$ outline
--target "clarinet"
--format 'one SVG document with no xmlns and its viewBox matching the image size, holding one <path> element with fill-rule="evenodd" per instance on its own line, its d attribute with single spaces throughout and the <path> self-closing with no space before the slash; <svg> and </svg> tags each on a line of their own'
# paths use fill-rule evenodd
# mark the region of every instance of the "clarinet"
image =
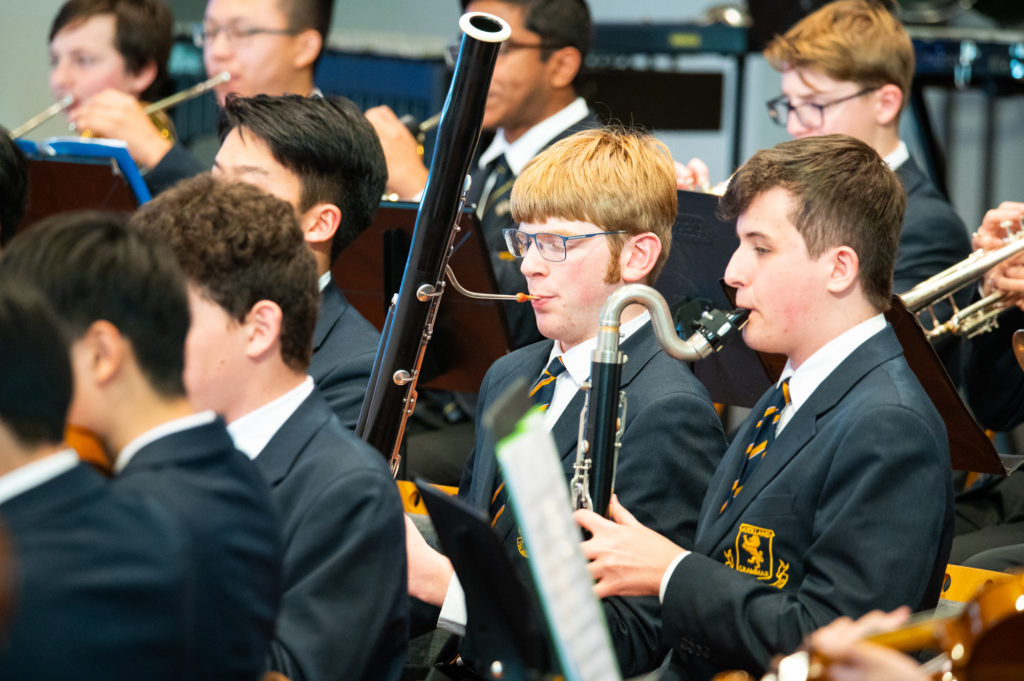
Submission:
<svg viewBox="0 0 1024 681">
<path fill-rule="evenodd" d="M 388 457 L 393 472 L 397 473 L 400 458 L 399 451 L 406 423 L 415 406 L 417 379 L 445 286 L 445 271 L 459 227 L 458 222 L 468 185 L 467 173 L 478 143 L 488 89 L 501 42 L 510 36 L 510 28 L 503 20 L 485 13 L 476 12 L 463 15 L 458 23 L 464 34 L 449 91 L 441 115 L 435 152 L 415 224 L 408 257 L 399 290 L 390 305 L 355 433 Z"/>
<path fill-rule="evenodd" d="M 748 311 L 741 308 L 730 312 L 714 310 L 704 312 L 695 333 L 685 340 L 678 337 L 666 301 L 654 288 L 640 284 L 628 284 L 612 293 L 601 308 L 597 346 L 592 356 L 592 369 L 584 407 L 581 413 L 580 435 L 573 478 L 570 485 L 574 508 L 585 508 L 606 516 L 613 491 L 617 458 L 625 423 L 626 396 L 620 389 L 622 368 L 628 358 L 619 349 L 619 330 L 621 314 L 630 304 L 639 303 L 648 308 L 656 338 L 664 351 L 676 359 L 692 362 L 706 357 L 721 349 L 745 324 Z"/>
</svg>

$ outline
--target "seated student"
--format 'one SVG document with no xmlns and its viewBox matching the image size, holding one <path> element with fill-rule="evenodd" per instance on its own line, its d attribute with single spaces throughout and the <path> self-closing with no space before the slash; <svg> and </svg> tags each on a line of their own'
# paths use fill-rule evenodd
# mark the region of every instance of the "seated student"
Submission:
<svg viewBox="0 0 1024 681">
<path fill-rule="evenodd" d="M 341 425 L 307 374 L 317 309 L 316 264 L 304 241 L 292 206 L 248 184 L 222 182 L 203 174 L 183 182 L 142 207 L 133 218 L 134 225 L 169 242 L 185 273 L 193 322 L 186 343 L 185 384 L 192 403 L 223 415 L 235 444 L 253 460 L 268 483 L 283 525 L 284 588 L 281 610 L 266 667 L 296 681 L 327 679 L 398 679 L 401 673 L 408 636 L 405 551 L 401 500 L 382 456 Z"/>
<path fill-rule="evenodd" d="M 676 191 L 671 158 L 666 148 L 650 136 L 613 129 L 597 129 L 572 135 L 543 151 L 524 169 L 512 191 L 512 212 L 520 227 L 508 232 L 509 250 L 521 259 L 539 329 L 549 338 L 504 356 L 490 368 L 481 386 L 478 416 L 519 377 L 533 382 L 557 366 L 546 421 L 562 460 L 568 485 L 576 455 L 579 420 L 584 398 L 579 385 L 589 377 L 601 306 L 611 293 L 628 283 L 650 283 L 657 277 L 667 257 L 676 209 Z M 615 483 L 618 494 L 631 501 L 645 521 L 685 544 L 693 537 L 700 500 L 725 447 L 721 425 L 707 393 L 686 364 L 667 356 L 657 343 L 647 310 L 632 304 L 622 315 L 622 349 L 628 356 L 621 379 L 628 401 Z M 623 675 L 632 675 L 651 670 L 661 662 L 667 649 L 659 643 L 660 621 L 655 598 L 610 598 L 603 604 Z M 466 463 L 459 495 L 493 515 L 496 529 L 513 557 L 522 558 L 518 530 L 511 510 L 505 510 L 494 447 L 477 418 L 476 447 Z M 410 594 L 430 604 L 441 607 L 441 626 L 456 630 L 465 624 L 461 594 L 448 559 L 411 534 L 410 558 Z"/>
<path fill-rule="evenodd" d="M 56 98 L 72 95 L 75 101 L 67 111 L 68 121 L 78 130 L 124 140 L 134 160 L 144 170 L 153 168 L 174 144 L 169 132 L 159 130 L 143 112 L 139 101 L 152 102 L 160 98 L 168 84 L 167 65 L 172 43 L 172 13 L 161 0 L 68 0 L 61 7 L 51 25 L 48 39 L 51 59 L 50 88 Z M 153 192 L 161 189 L 146 178 Z"/>
<path fill-rule="evenodd" d="M 868 144 L 893 168 L 906 190 L 907 202 L 894 269 L 893 292 L 902 294 L 918 283 L 966 258 L 971 250 L 966 227 L 909 154 L 906 144 L 899 138 L 899 117 L 907 104 L 914 70 L 914 52 L 910 36 L 881 0 L 837 0 L 814 11 L 768 45 L 763 55 L 781 74 L 781 96 L 769 102 L 769 114 L 796 139 L 815 135 L 848 134 Z M 954 380 L 958 377 L 958 343 L 952 338 L 936 348 Z M 948 303 L 935 308 L 941 319 L 949 309 Z M 961 304 L 969 301 L 969 290 L 956 297 Z M 930 326 L 930 316 L 922 315 L 922 322 Z"/>
<path fill-rule="evenodd" d="M 259 673 L 273 632 L 280 591 L 279 529 L 267 486 L 252 463 L 234 448 L 222 421 L 211 411 L 195 414 L 185 396 L 182 379 L 185 338 L 189 325 L 189 308 L 182 274 L 167 247 L 127 227 L 118 216 L 96 213 L 66 213 L 46 219 L 16 238 L 0 262 L 0 268 L 38 285 L 59 315 L 70 342 L 75 391 L 67 421 L 94 434 L 110 454 L 116 491 L 152 499 L 173 514 L 186 529 L 193 576 L 189 585 L 203 612 L 194 631 L 190 673 L 202 679 L 250 679 Z"/>
<path fill-rule="evenodd" d="M 321 298 L 308 372 L 343 425 L 351 429 L 356 425 L 380 338 L 379 333 L 347 300 L 331 277 L 331 266 L 342 250 L 370 225 L 378 207 L 386 176 L 384 158 L 376 134 L 359 109 L 350 101 L 341 97 L 257 96 L 250 98 L 228 97 L 224 106 L 223 142 L 215 160 L 213 175 L 219 178 L 250 183 L 291 204 L 296 211 L 307 245 L 315 257 Z"/>
<path fill-rule="evenodd" d="M 3 593 L 2 603 L 14 602 L 13 616 L 0 622 L 0 679 L 88 679 L 93 681 L 197 678 L 188 667 L 188 619 L 196 605 L 188 596 L 188 546 L 180 526 L 166 512 L 140 499 L 132 500 L 114 495 L 104 480 L 62 445 L 64 422 L 73 389 L 67 346 L 57 320 L 39 292 L 22 280 L 0 275 L 0 513 L 12 568 L 17 573 L 13 593 Z"/>
<path fill-rule="evenodd" d="M 952 534 L 952 496 L 947 434 L 943 422 L 903 358 L 899 342 L 883 316 L 891 297 L 892 270 L 905 196 L 897 177 L 869 146 L 848 136 L 827 136 L 790 141 L 757 153 L 734 174 L 719 207 L 725 218 L 736 218 L 740 244 L 725 271 L 725 281 L 736 288 L 736 304 L 751 311 L 742 335 L 751 348 L 788 357 L 780 382 L 757 403 L 718 466 L 702 505 L 694 543 L 671 542 L 627 512 L 628 502 L 612 504 L 612 521 L 581 510 L 576 518 L 594 537 L 582 545 L 599 595 L 660 595 L 666 640 L 675 647 L 666 678 L 708 678 L 716 670 L 738 668 L 760 673 L 774 653 L 790 653 L 809 632 L 840 615 L 858 616 L 874 608 L 931 607 L 937 600 Z"/>
<path fill-rule="evenodd" d="M 28 189 L 28 164 L 26 156 L 11 138 L 7 130 L 0 126 L 0 251 L 4 248 L 15 235 L 27 207 Z"/>
<path fill-rule="evenodd" d="M 228 93 L 250 96 L 258 94 L 319 94 L 313 83 L 314 68 L 324 47 L 331 20 L 333 3 L 327 0 L 208 0 L 202 25 L 196 32 L 195 40 L 203 49 L 207 76 L 212 77 L 226 71 L 232 78 L 215 89 L 218 104 L 222 106 Z M 88 128 L 101 135 L 126 139 L 133 157 L 150 169 L 145 180 L 155 195 L 183 178 L 192 176 L 205 169 L 181 143 L 170 144 L 149 120 L 137 103 L 109 89 L 91 100 L 96 105 L 72 114 L 71 119 L 81 129 Z"/>
</svg>

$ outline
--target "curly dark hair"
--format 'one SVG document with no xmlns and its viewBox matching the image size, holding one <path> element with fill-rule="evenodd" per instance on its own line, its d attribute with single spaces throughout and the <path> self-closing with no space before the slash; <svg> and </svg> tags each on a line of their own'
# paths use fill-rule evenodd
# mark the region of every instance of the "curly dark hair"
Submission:
<svg viewBox="0 0 1024 681">
<path fill-rule="evenodd" d="M 189 283 L 198 288 L 201 294 L 224 309 L 233 319 L 242 322 L 255 304 L 262 300 L 272 301 L 282 309 L 281 350 L 283 362 L 292 369 L 305 371 L 311 358 L 313 332 L 318 312 L 319 298 L 315 260 L 307 248 L 293 206 L 248 184 L 219 181 L 207 173 L 181 182 L 142 207 L 132 216 L 132 224 L 142 231 L 158 235 L 170 244 Z"/>
</svg>

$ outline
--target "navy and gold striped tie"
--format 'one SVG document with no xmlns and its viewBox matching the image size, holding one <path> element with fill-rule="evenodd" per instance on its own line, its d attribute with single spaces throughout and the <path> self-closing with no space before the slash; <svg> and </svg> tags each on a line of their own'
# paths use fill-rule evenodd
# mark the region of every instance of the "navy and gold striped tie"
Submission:
<svg viewBox="0 0 1024 681">
<path fill-rule="evenodd" d="M 788 377 L 776 388 L 761 419 L 755 424 L 754 434 L 746 450 L 746 454 L 737 476 L 725 501 L 720 509 L 720 513 L 724 512 L 731 502 L 740 492 L 744 485 L 765 455 L 768 447 L 775 439 L 776 429 L 783 409 L 791 403 Z"/>
<path fill-rule="evenodd" d="M 566 368 L 560 355 L 551 360 L 531 389 L 529 395 L 542 412 L 547 410 L 553 397 L 558 376 L 565 372 Z M 492 497 L 490 508 L 493 527 L 504 512 L 507 501 L 507 496 L 503 479 L 499 476 L 497 480 L 497 485 Z"/>
</svg>

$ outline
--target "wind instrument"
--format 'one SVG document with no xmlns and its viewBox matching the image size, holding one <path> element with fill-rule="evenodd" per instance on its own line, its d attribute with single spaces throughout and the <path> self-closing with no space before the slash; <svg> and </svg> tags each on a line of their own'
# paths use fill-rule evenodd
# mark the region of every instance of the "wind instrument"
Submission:
<svg viewBox="0 0 1024 681">
<path fill-rule="evenodd" d="M 631 304 L 642 304 L 650 313 L 653 330 L 662 349 L 670 356 L 683 361 L 695 361 L 709 356 L 720 349 L 744 326 L 748 313 L 744 308 L 729 312 L 714 310 L 703 313 L 697 331 L 685 340 L 678 336 L 666 301 L 654 288 L 639 284 L 628 284 L 614 291 L 602 306 L 596 348 L 592 356 L 591 376 L 581 420 L 581 437 L 577 449 L 577 458 L 570 487 L 575 508 L 585 508 L 606 516 L 613 489 L 617 456 L 625 421 L 626 396 L 620 391 L 622 367 L 628 358 L 619 349 L 619 329 L 622 312 Z"/>
<path fill-rule="evenodd" d="M 72 94 L 67 94 L 60 99 L 9 132 L 12 138 L 19 138 L 68 108 L 74 103 L 74 98 Z"/>
<path fill-rule="evenodd" d="M 933 327 L 924 331 L 931 342 L 950 333 L 970 337 L 991 330 L 998 325 L 997 317 L 1005 308 L 1005 292 L 997 291 L 961 310 L 953 298 L 953 294 L 979 279 L 995 266 L 1024 251 L 1024 220 L 1021 228 L 1008 234 L 1002 247 L 986 251 L 976 250 L 961 262 L 931 277 L 900 296 L 907 308 L 915 314 L 928 309 Z M 931 306 L 943 299 L 948 299 L 952 305 L 953 315 L 947 321 L 939 321 Z"/>
<path fill-rule="evenodd" d="M 462 15 L 459 24 L 464 34 L 448 95 L 440 119 L 437 144 L 419 209 L 401 285 L 390 306 L 355 433 L 383 453 L 396 473 L 400 462 L 399 452 L 406 422 L 415 407 L 418 375 L 445 287 L 444 276 L 455 238 L 469 180 L 467 173 L 479 139 L 487 93 L 500 45 L 512 33 L 508 24 L 499 18 L 485 13 L 475 12 Z"/>
</svg>

